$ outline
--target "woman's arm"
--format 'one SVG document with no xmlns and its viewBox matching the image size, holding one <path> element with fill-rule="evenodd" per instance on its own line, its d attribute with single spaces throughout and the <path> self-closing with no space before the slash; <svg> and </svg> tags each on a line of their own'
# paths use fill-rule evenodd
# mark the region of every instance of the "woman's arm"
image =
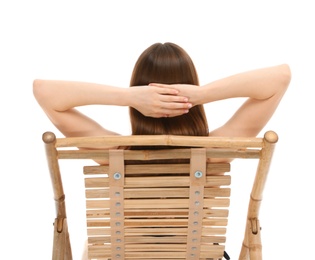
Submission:
<svg viewBox="0 0 315 260">
<path fill-rule="evenodd" d="M 76 107 L 96 104 L 101 105 L 130 106 L 135 108 L 145 115 L 155 117 L 161 117 L 167 115 L 174 116 L 186 113 L 191 106 L 186 97 L 177 95 L 178 91 L 172 88 L 150 87 L 146 86 L 127 88 L 123 88 L 91 83 L 66 81 L 44 80 L 35 80 L 33 84 L 33 92 L 36 99 L 54 125 L 66 136 L 83 136 L 116 134 L 106 129 L 90 118 L 76 110 Z"/>
<path fill-rule="evenodd" d="M 291 75 L 290 69 L 287 64 L 259 69 L 241 73 L 225 78 L 213 82 L 200 87 L 185 85 L 171 85 L 179 91 L 179 95 L 185 96 L 189 98 L 189 102 L 193 105 L 204 104 L 216 101 L 232 98 L 243 97 L 248 98 L 224 125 L 209 133 L 210 135 L 219 136 L 256 136 L 263 128 L 270 119 L 277 108 L 290 83 Z M 153 84 L 156 86 L 168 86 L 166 85 Z"/>
</svg>

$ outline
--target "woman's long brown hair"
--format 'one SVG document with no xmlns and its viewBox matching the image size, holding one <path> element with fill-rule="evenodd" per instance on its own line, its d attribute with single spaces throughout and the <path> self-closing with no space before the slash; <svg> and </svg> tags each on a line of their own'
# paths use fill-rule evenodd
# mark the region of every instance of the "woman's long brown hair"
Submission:
<svg viewBox="0 0 315 260">
<path fill-rule="evenodd" d="M 178 84 L 190 84 L 199 86 L 199 79 L 194 65 L 191 59 L 184 49 L 173 43 L 156 43 L 147 48 L 140 56 L 137 61 L 133 70 L 130 83 L 130 87 L 147 85 L 151 83 Z M 167 134 L 178 135 L 201 136 L 207 136 L 209 132 L 207 121 L 204 109 L 202 105 L 198 105 L 191 108 L 188 113 L 176 117 L 166 118 L 155 118 L 145 116 L 135 109 L 130 106 L 130 116 L 132 131 L 132 135 L 150 135 Z"/>
</svg>

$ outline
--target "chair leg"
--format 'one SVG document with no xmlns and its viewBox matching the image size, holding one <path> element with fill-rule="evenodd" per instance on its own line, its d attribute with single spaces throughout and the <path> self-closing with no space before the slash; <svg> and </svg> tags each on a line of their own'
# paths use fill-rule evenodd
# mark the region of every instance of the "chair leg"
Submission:
<svg viewBox="0 0 315 260">
<path fill-rule="evenodd" d="M 249 260 L 249 250 L 248 246 L 245 245 L 244 242 L 243 242 L 239 258 L 239 260 Z"/>
<path fill-rule="evenodd" d="M 262 260 L 262 251 L 261 234 L 261 230 L 260 223 L 258 219 L 251 219 L 247 220 L 247 221 L 244 240 L 240 254 L 239 260 Z"/>
<path fill-rule="evenodd" d="M 60 219 L 56 218 L 54 224 L 54 234 L 53 247 L 52 260 L 72 260 L 72 254 L 69 236 L 67 223 L 66 219 Z"/>
<path fill-rule="evenodd" d="M 65 236 L 66 236 L 65 241 L 66 239 L 65 244 L 66 244 L 65 247 L 66 247 L 65 258 L 67 260 L 72 260 L 72 253 L 70 239 L 68 230 L 67 219 L 64 219 L 64 225 L 66 233 Z"/>
<path fill-rule="evenodd" d="M 249 229 L 248 224 L 249 224 L 247 220 L 246 226 L 244 238 L 240 254 L 239 259 L 240 260 L 249 260 L 249 248 L 248 235 Z"/>
<path fill-rule="evenodd" d="M 253 260 L 262 260 L 262 251 L 261 234 L 261 230 L 260 223 L 258 219 L 254 219 L 250 221 L 251 228 L 251 232 L 249 232 L 249 249 L 250 259 Z"/>
</svg>

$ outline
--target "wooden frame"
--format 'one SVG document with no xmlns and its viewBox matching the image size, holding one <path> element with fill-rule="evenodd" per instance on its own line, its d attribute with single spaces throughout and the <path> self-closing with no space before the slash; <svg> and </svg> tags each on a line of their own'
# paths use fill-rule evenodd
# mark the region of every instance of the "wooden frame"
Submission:
<svg viewBox="0 0 315 260">
<path fill-rule="evenodd" d="M 102 164 L 85 166 L 83 170 L 85 177 L 88 250 L 89 259 L 222 259 L 225 248 L 225 237 L 228 218 L 230 187 L 230 163 L 212 163 L 213 158 L 245 158 L 258 160 L 257 169 L 250 197 L 244 239 L 239 258 L 243 260 L 258 260 L 262 259 L 259 213 L 263 193 L 273 153 L 278 137 L 274 131 L 267 131 L 263 138 L 241 138 L 174 136 L 161 135 L 153 136 L 116 136 L 57 138 L 51 131 L 43 134 L 49 170 L 52 182 L 56 207 L 56 216 L 54 224 L 54 239 L 52 260 L 68 260 L 72 259 L 62 178 L 59 166 L 59 160 L 70 159 L 86 159 L 103 160 Z M 141 146 L 141 150 L 101 149 L 108 146 L 133 147 Z M 147 145 L 148 149 L 142 150 Z"/>
</svg>

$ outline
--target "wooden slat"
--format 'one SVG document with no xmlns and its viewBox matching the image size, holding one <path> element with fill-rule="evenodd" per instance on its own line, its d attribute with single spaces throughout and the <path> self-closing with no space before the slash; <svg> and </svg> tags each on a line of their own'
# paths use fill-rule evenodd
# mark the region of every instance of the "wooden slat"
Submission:
<svg viewBox="0 0 315 260">
<path fill-rule="evenodd" d="M 186 251 L 184 246 L 174 244 L 173 247 L 169 245 L 169 250 L 162 251 L 157 249 L 158 245 L 152 245 L 152 248 L 147 248 L 149 247 L 142 244 L 139 246 L 140 251 L 135 251 L 130 248 L 126 249 L 125 259 L 155 259 L 153 258 L 160 259 L 185 259 L 185 253 Z M 201 249 L 200 258 L 207 258 L 210 253 L 212 257 L 218 258 L 222 257 L 223 249 L 224 251 L 224 246 L 220 245 L 212 245 L 206 244 L 208 245 L 201 245 Z M 99 245 L 95 246 L 89 246 L 89 257 L 100 259 L 99 257 L 109 257 L 110 251 L 110 246 L 106 245 Z M 164 248 L 164 245 L 160 245 L 160 248 Z M 142 245 L 146 247 L 141 250 Z M 129 247 L 130 245 L 126 246 Z"/>
<path fill-rule="evenodd" d="M 125 227 L 176 227 L 181 226 L 181 227 L 189 225 L 188 224 L 188 220 L 186 219 L 170 219 L 163 218 L 159 219 L 125 219 L 124 224 Z M 226 226 L 227 224 L 227 219 L 225 218 L 211 218 L 209 219 L 203 219 L 202 221 L 202 225 L 205 226 Z M 90 227 L 106 227 L 110 226 L 110 219 L 99 219 L 89 220 L 88 218 L 87 222 L 87 226 Z"/>
<path fill-rule="evenodd" d="M 206 154 L 207 158 L 245 158 L 258 159 L 260 156 L 260 149 L 240 149 L 234 150 L 221 148 L 219 149 L 207 148 Z M 58 150 L 58 159 L 103 159 L 104 163 L 108 162 L 108 150 L 81 150 L 73 149 L 67 150 L 61 149 L 63 150 Z M 124 150 L 126 160 L 158 160 L 169 159 L 170 157 L 169 153 L 165 153 L 166 150 L 150 151 L 136 151 Z M 176 159 L 186 159 L 190 158 L 190 153 L 189 149 L 177 149 L 176 152 L 171 155 L 171 158 Z M 171 152 L 174 149 L 168 149 L 167 151 Z"/>
<path fill-rule="evenodd" d="M 171 208 L 175 209 L 182 208 L 188 208 L 189 199 L 142 199 L 136 200 L 124 200 L 124 207 L 127 209 L 140 209 L 138 208 L 147 209 L 155 209 L 153 208 L 160 209 Z M 219 199 L 204 199 L 204 207 L 229 207 L 229 199 L 225 198 Z M 87 200 L 86 205 L 87 209 L 102 209 L 110 207 L 110 200 Z"/>
<path fill-rule="evenodd" d="M 170 228 L 162 227 L 158 229 L 156 228 L 130 228 L 126 227 L 125 230 L 125 236 L 133 236 L 141 234 L 142 236 L 145 232 L 146 235 L 186 235 L 187 233 L 187 227 L 182 227 Z M 217 235 L 225 235 L 226 233 L 226 228 L 224 227 L 203 227 L 202 232 L 202 236 Z M 110 236 L 111 232 L 110 228 L 106 227 L 102 228 L 97 227 L 99 228 L 87 228 L 87 232 L 88 236 Z"/>
<path fill-rule="evenodd" d="M 125 180 L 125 187 L 172 187 L 177 186 L 188 187 L 190 183 L 189 177 L 183 176 L 172 176 L 160 177 L 153 176 L 149 177 L 134 177 L 130 178 L 126 177 Z M 226 175 L 220 175 L 216 176 L 206 176 L 206 187 L 213 186 L 230 185 L 231 180 L 230 176 Z M 85 188 L 93 188 L 108 187 L 109 183 L 108 178 L 104 177 L 94 177 L 90 178 L 85 178 Z"/>
<path fill-rule="evenodd" d="M 184 244 L 148 244 L 144 243 L 143 245 L 142 243 L 140 248 L 138 244 L 130 244 L 126 245 L 126 251 L 133 252 L 152 252 L 156 251 L 163 252 L 163 251 L 170 252 L 168 251 L 177 252 L 182 252 L 186 250 L 186 245 Z"/>
<path fill-rule="evenodd" d="M 190 184 L 190 180 L 189 177 L 184 176 L 176 177 L 170 176 L 172 177 L 142 177 L 126 178 L 125 187 L 166 187 L 183 186 L 187 186 L 187 188 Z M 230 183 L 230 176 L 226 176 L 220 175 L 222 176 L 207 176 L 206 179 L 206 185 L 204 186 L 212 186 L 229 185 Z"/>
<path fill-rule="evenodd" d="M 171 198 L 169 197 L 183 198 L 187 198 L 189 195 L 189 188 L 140 188 L 136 189 L 124 189 L 124 198 L 159 198 L 164 197 Z M 226 197 L 230 196 L 230 188 L 224 188 L 206 187 L 204 191 L 204 197 Z M 109 188 L 105 189 L 99 188 L 101 189 L 87 189 L 85 193 L 86 193 L 86 198 L 109 198 Z"/>
<path fill-rule="evenodd" d="M 143 175 L 148 174 L 161 174 L 165 173 L 172 174 L 184 174 L 189 172 L 189 164 L 161 164 L 147 165 L 143 164 L 145 165 L 126 165 L 125 168 L 126 175 L 131 174 L 139 174 Z"/>
<path fill-rule="evenodd" d="M 143 236 L 126 236 L 124 240 L 125 240 L 125 244 L 129 244 L 130 243 L 134 244 L 139 243 L 186 243 L 187 239 L 185 235 L 177 236 L 170 235 L 160 236 L 150 236 L 147 235 Z M 225 243 L 227 239 L 223 236 L 202 236 L 201 239 L 201 243 Z M 88 243 L 92 244 L 99 244 L 110 243 L 110 236 L 99 236 L 95 237 L 89 237 L 88 239 Z"/>
<path fill-rule="evenodd" d="M 189 173 L 189 169 L 190 165 L 188 164 L 163 164 L 165 165 L 157 164 L 152 165 L 150 164 L 139 165 L 125 165 L 125 171 L 126 175 L 131 174 L 140 174 L 144 175 L 149 174 L 161 174 L 166 173 L 171 174 L 175 174 L 177 175 L 185 173 Z M 212 173 L 223 172 L 230 172 L 230 163 L 207 163 L 207 175 Z M 109 165 L 102 165 L 100 166 L 84 166 L 84 174 L 108 174 Z"/>
<path fill-rule="evenodd" d="M 125 217 L 128 218 L 154 217 L 187 217 L 188 215 L 188 209 L 165 209 L 157 211 L 154 209 L 147 209 L 143 210 L 137 209 L 129 210 L 131 209 L 125 209 Z M 87 219 L 104 218 L 109 218 L 109 209 L 99 210 L 91 210 L 87 209 L 86 215 Z M 204 211 L 204 217 L 228 217 L 228 210 L 223 208 L 224 209 L 213 209 L 205 208 Z"/>
<path fill-rule="evenodd" d="M 88 188 L 98 188 L 109 187 L 109 181 L 108 177 L 96 177 L 94 178 L 86 178 L 85 181 L 85 187 Z"/>
</svg>

